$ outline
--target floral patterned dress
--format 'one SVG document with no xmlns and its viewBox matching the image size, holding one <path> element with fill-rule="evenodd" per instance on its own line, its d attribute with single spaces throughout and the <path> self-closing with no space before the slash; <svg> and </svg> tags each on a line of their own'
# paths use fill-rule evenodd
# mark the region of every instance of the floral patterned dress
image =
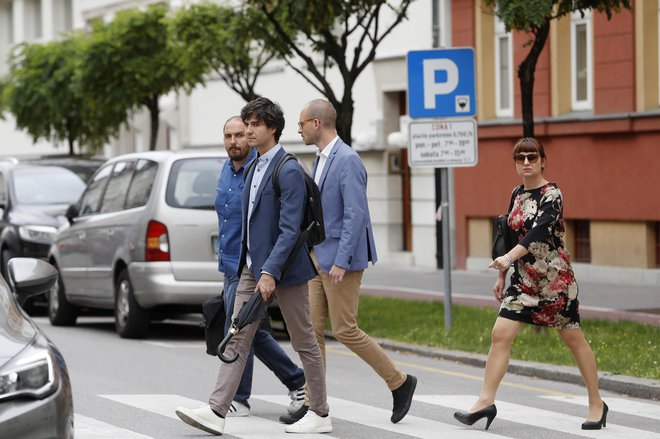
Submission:
<svg viewBox="0 0 660 439">
<path fill-rule="evenodd" d="M 564 234 L 565 230 L 562 211 L 563 204 L 561 192 L 555 183 L 549 183 L 539 188 L 525 191 L 522 186 L 517 189 L 508 224 L 515 242 L 527 248 L 528 253 L 514 263 L 514 271 L 510 279 L 511 283 L 507 290 L 499 312 L 500 317 L 540 326 L 553 327 L 560 329 L 571 329 L 580 327 L 578 296 L 578 288 L 564 243 Z"/>
</svg>

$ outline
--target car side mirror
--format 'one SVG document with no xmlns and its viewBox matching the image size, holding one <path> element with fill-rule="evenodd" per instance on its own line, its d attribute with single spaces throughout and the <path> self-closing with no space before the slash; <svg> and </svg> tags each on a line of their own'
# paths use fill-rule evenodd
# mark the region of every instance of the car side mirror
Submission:
<svg viewBox="0 0 660 439">
<path fill-rule="evenodd" d="M 78 208 L 77 203 L 74 203 L 69 205 L 65 213 L 65 216 L 70 224 L 72 224 L 74 219 L 78 216 Z"/>
<path fill-rule="evenodd" d="M 50 264 L 42 260 L 31 258 L 21 258 L 19 257 L 10 259 L 7 266 L 8 280 L 15 292 L 19 303 L 22 306 L 29 297 L 42 294 L 49 292 L 57 280 L 58 276 L 57 270 Z"/>
</svg>

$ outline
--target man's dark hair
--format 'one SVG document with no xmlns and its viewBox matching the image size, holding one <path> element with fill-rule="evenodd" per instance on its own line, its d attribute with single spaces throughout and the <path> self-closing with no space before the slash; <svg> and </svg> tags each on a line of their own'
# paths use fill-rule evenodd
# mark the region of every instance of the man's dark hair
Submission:
<svg viewBox="0 0 660 439">
<path fill-rule="evenodd" d="M 258 121 L 263 122 L 269 128 L 275 128 L 274 138 L 278 143 L 285 125 L 285 121 L 282 108 L 279 105 L 264 97 L 259 97 L 246 104 L 241 110 L 241 119 L 245 122 L 252 117 L 255 117 Z"/>
</svg>

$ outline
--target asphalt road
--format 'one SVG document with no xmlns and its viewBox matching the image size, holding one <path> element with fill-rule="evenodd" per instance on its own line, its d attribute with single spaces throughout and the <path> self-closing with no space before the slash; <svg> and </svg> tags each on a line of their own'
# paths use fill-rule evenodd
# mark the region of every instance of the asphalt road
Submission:
<svg viewBox="0 0 660 439">
<path fill-rule="evenodd" d="M 470 428 L 457 424 L 452 417 L 454 409 L 468 409 L 479 390 L 482 374 L 482 369 L 452 362 L 391 351 L 392 359 L 405 371 L 418 377 L 418 388 L 411 412 L 399 425 L 390 424 L 391 395 L 383 382 L 368 366 L 342 346 L 332 342 L 328 346 L 328 373 L 327 383 L 334 429 L 330 435 L 303 435 L 298 437 L 369 439 L 374 438 L 515 438 L 556 439 L 588 437 L 595 438 L 660 438 L 660 402 L 627 397 L 611 392 L 604 392 L 603 396 L 611 410 L 606 429 L 600 432 L 581 431 L 579 427 L 586 413 L 584 402 L 585 388 L 576 385 L 508 374 L 498 394 L 498 415 L 488 431 L 483 431 L 484 421 Z M 67 362 L 73 385 L 77 439 L 106 438 L 151 438 L 164 439 L 209 436 L 184 424 L 175 417 L 174 408 L 179 405 L 194 407 L 205 402 L 215 381 L 219 360 L 205 354 L 202 330 L 193 322 L 167 322 L 155 324 L 147 340 L 122 340 L 115 335 L 111 318 L 81 318 L 77 327 L 51 327 L 46 318 L 40 317 L 35 320 L 61 349 Z M 290 437 L 277 420 L 288 403 L 285 389 L 264 366 L 256 362 L 251 417 L 228 419 L 225 437 L 258 439 Z M 282 339 L 284 349 L 292 353 L 289 343 Z"/>
</svg>

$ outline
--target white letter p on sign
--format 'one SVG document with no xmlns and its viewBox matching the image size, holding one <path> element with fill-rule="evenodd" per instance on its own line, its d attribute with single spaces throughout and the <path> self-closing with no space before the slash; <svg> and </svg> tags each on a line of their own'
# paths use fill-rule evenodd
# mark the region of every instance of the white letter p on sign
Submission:
<svg viewBox="0 0 660 439">
<path fill-rule="evenodd" d="M 454 91 L 457 87 L 459 78 L 457 65 L 451 59 L 423 59 L 423 66 L 424 96 L 424 108 L 429 109 L 436 109 L 436 96 L 448 94 Z M 435 82 L 435 71 L 446 71 L 446 82 Z"/>
</svg>

